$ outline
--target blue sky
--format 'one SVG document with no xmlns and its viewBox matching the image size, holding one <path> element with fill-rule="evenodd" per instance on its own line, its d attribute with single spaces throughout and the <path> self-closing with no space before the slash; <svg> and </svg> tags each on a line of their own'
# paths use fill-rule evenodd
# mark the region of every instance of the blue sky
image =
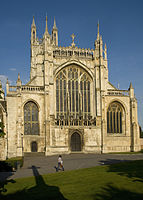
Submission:
<svg viewBox="0 0 143 200">
<path fill-rule="evenodd" d="M 33 15 L 34 15 L 37 28 L 37 34 L 39 38 L 43 35 L 45 27 L 45 19 L 46 13 L 48 18 L 48 27 L 50 34 L 52 29 L 54 17 L 55 16 L 59 34 L 59 45 L 64 46 L 69 46 L 71 42 L 71 37 L 69 36 L 73 33 L 76 35 L 75 42 L 77 46 L 84 48 L 94 48 L 94 42 L 96 38 L 98 19 L 100 22 L 100 32 L 102 36 L 104 44 L 107 43 L 109 75 L 109 81 L 117 87 L 119 82 L 120 89 L 128 89 L 130 82 L 132 82 L 138 102 L 138 112 L 139 122 L 143 128 L 143 86 L 142 82 L 143 72 L 143 11 L 142 13 L 143 5 L 143 0 L 104 0 L 100 1 L 92 0 L 85 1 L 81 0 L 74 0 L 70 1 L 66 0 L 56 0 L 52 1 L 46 0 L 6 0 L 2 0 L 0 7 L 0 78 L 4 82 L 8 76 L 8 78 L 12 85 L 16 83 L 18 72 L 20 73 L 23 84 L 24 83 L 29 80 L 30 74 L 30 29 Z"/>
</svg>

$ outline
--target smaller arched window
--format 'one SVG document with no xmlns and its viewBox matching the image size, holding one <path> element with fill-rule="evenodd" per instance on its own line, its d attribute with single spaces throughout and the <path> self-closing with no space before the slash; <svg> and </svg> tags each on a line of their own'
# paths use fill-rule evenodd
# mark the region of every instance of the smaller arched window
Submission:
<svg viewBox="0 0 143 200">
<path fill-rule="evenodd" d="M 33 102 L 29 101 L 31 102 L 26 103 L 24 107 L 24 134 L 29 135 L 38 135 L 39 133 L 39 113 L 37 105 Z"/>
<path fill-rule="evenodd" d="M 110 104 L 107 111 L 107 133 L 123 133 L 123 125 L 124 111 L 123 106 L 121 104 L 117 102 L 114 102 Z"/>
</svg>

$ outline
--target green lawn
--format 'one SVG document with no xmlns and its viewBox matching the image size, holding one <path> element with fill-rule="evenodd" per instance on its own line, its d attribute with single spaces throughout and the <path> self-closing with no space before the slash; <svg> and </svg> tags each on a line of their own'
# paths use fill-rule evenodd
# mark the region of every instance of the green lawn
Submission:
<svg viewBox="0 0 143 200">
<path fill-rule="evenodd" d="M 37 176 L 33 177 L 17 179 L 13 181 L 8 181 L 3 187 L 8 191 L 1 192 L 0 200 L 6 199 L 13 200 L 42 200 L 40 199 L 49 200 L 103 200 L 143 200 L 143 160 L 138 161 L 134 161 L 106 166 L 100 166 L 92 168 L 71 171 L 54 173 L 42 176 Z M 33 167 L 33 174 L 38 175 L 38 169 L 35 167 Z"/>
</svg>

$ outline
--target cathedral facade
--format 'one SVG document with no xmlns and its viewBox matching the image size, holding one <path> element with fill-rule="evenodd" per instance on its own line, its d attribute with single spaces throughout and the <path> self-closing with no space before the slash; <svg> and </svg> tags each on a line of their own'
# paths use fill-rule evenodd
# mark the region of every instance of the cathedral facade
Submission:
<svg viewBox="0 0 143 200">
<path fill-rule="evenodd" d="M 0 106 L 1 120 L 3 121 L 6 133 L 4 146 L 5 150 L 5 156 L 10 157 L 22 156 L 25 153 L 36 152 L 40 152 L 46 155 L 61 154 L 63 153 L 68 154 L 73 152 L 94 153 L 122 152 L 139 151 L 140 147 L 139 129 L 137 113 L 137 101 L 134 94 L 134 90 L 131 83 L 128 90 L 120 90 L 113 86 L 108 80 L 108 64 L 106 43 L 103 49 L 103 43 L 102 38 L 99 32 L 99 25 L 98 23 L 97 37 L 94 44 L 95 49 L 83 49 L 76 47 L 74 39 L 74 34 L 72 34 L 72 42 L 70 46 L 66 47 L 58 46 L 58 31 L 55 20 L 51 35 L 49 34 L 47 24 L 47 17 L 45 32 L 42 39 L 37 38 L 35 21 L 33 17 L 31 28 L 31 65 L 30 80 L 27 84 L 23 85 L 19 74 L 16 86 L 10 86 L 8 80 L 6 86 L 6 99 L 2 98 Z"/>
</svg>

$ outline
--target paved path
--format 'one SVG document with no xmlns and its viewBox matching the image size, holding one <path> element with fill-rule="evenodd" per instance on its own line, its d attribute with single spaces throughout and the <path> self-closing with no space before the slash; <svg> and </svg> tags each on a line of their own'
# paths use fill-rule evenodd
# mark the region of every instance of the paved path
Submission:
<svg viewBox="0 0 143 200">
<path fill-rule="evenodd" d="M 143 159 L 143 154 L 72 154 L 68 155 L 63 155 L 62 158 L 63 158 L 65 171 L 77 169 L 92 167 L 102 165 L 106 165 L 120 162 L 134 160 L 138 160 Z M 32 166 L 35 166 L 38 170 L 39 174 L 43 175 L 41 174 L 55 173 L 55 169 L 54 166 L 58 164 L 57 163 L 58 156 L 56 155 L 52 156 L 45 157 L 43 156 L 31 157 L 25 157 L 24 160 L 24 164 L 22 168 L 17 170 L 16 172 L 10 172 L 0 173 L 0 180 L 5 179 L 14 179 L 24 177 L 33 176 L 33 173 Z"/>
</svg>

